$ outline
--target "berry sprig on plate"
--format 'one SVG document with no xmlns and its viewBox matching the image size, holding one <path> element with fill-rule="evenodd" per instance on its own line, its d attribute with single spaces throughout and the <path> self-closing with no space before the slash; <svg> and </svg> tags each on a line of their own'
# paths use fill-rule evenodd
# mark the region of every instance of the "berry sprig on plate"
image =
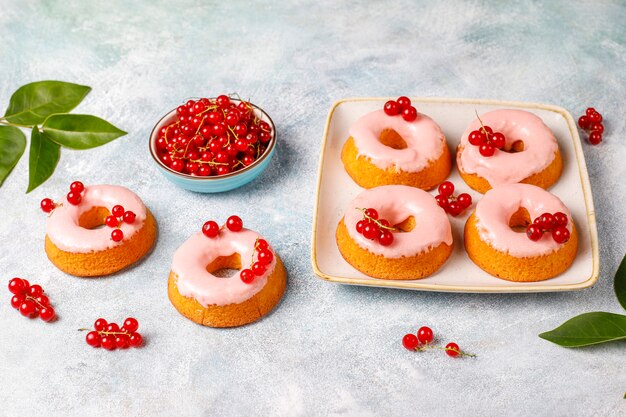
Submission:
<svg viewBox="0 0 626 417">
<path fill-rule="evenodd" d="M 50 304 L 49 298 L 45 295 L 42 286 L 35 284 L 31 285 L 27 280 L 16 277 L 9 281 L 8 288 L 13 295 L 11 299 L 11 306 L 19 310 L 22 315 L 26 317 L 33 318 L 40 317 L 42 321 L 49 322 L 55 318 L 55 312 L 53 308 Z"/>
<path fill-rule="evenodd" d="M 457 216 L 472 205 L 472 197 L 466 193 L 462 193 L 455 197 L 454 195 L 455 187 L 453 183 L 449 181 L 445 181 L 439 185 L 438 190 L 439 194 L 434 197 L 440 207 L 453 216 Z"/>
<path fill-rule="evenodd" d="M 479 147 L 479 151 L 482 156 L 489 157 L 493 156 L 496 149 L 504 149 L 506 142 L 505 136 L 500 132 L 494 132 L 490 126 L 485 126 L 476 111 L 476 115 L 482 127 L 469 133 L 468 139 L 469 143 Z"/>
<path fill-rule="evenodd" d="M 94 324 L 94 329 L 79 329 L 79 331 L 89 331 L 86 336 L 86 343 L 95 348 L 101 347 L 107 350 L 124 349 L 131 347 L 141 347 L 143 340 L 141 334 L 137 332 L 139 325 L 138 321 L 134 318 L 130 317 L 125 320 L 121 328 L 117 323 L 109 323 L 103 318 L 97 319 Z"/>
<path fill-rule="evenodd" d="M 235 104 L 227 95 L 220 95 L 216 99 L 202 98 L 198 100 L 190 100 L 176 109 L 177 120 L 160 129 L 156 145 L 161 162 L 174 171 L 194 176 L 204 177 L 222 175 L 237 171 L 255 162 L 265 151 L 272 136 L 272 127 L 258 117 L 250 103 L 242 100 Z"/>
<path fill-rule="evenodd" d="M 604 131 L 603 119 L 602 115 L 598 112 L 592 107 L 586 109 L 585 115 L 580 116 L 578 120 L 578 124 L 580 128 L 584 130 L 589 134 L 588 139 L 591 144 L 595 145 L 599 144 L 602 140 L 603 135 Z"/>
<path fill-rule="evenodd" d="M 405 96 L 401 96 L 395 100 L 390 100 L 385 103 L 384 108 L 384 112 L 389 116 L 394 116 L 401 115 L 405 121 L 410 122 L 416 120 L 418 114 L 416 108 L 411 104 L 411 100 Z"/>
<path fill-rule="evenodd" d="M 402 340 L 402 344 L 407 350 L 416 351 L 422 351 L 430 349 L 436 349 L 443 350 L 449 357 L 457 357 L 462 356 L 475 357 L 476 355 L 462 351 L 456 343 L 452 342 L 448 343 L 444 348 L 432 344 L 434 337 L 433 331 L 428 327 L 424 326 L 419 328 L 418 332 L 416 334 L 410 333 L 405 335 Z"/>
<path fill-rule="evenodd" d="M 551 233 L 552 238 L 558 243 L 561 244 L 567 242 L 570 237 L 570 233 L 566 226 L 569 222 L 568 217 L 565 213 L 557 212 L 553 214 L 549 213 L 544 213 L 540 216 L 534 219 L 533 223 L 527 226 L 526 234 L 531 241 L 539 241 L 543 236 L 545 232 Z"/>
<path fill-rule="evenodd" d="M 393 232 L 397 230 L 390 225 L 389 221 L 385 219 L 379 218 L 379 213 L 374 208 L 356 208 L 363 213 L 363 217 L 356 225 L 356 231 L 361 234 L 366 238 L 372 240 L 377 240 L 380 245 L 387 246 L 392 244 L 394 240 Z"/>
</svg>

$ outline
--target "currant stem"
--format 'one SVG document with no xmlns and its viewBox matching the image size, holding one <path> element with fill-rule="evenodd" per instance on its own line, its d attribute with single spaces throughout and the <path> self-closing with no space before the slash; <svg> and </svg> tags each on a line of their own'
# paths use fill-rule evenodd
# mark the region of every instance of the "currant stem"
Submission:
<svg viewBox="0 0 626 417">
<path fill-rule="evenodd" d="M 415 351 L 424 351 L 430 349 L 434 349 L 446 351 L 453 351 L 458 353 L 459 355 L 464 356 L 473 357 L 477 357 L 477 355 L 468 353 L 463 351 L 459 349 L 459 350 L 443 347 L 438 346 L 429 344 L 424 344 L 426 345 L 419 346 L 415 348 Z"/>
<path fill-rule="evenodd" d="M 486 131 L 486 130 L 483 123 L 476 110 L 475 109 L 475 113 L 481 125 L 481 129 L 488 141 L 489 141 L 489 135 L 490 135 L 488 131 Z"/>
<path fill-rule="evenodd" d="M 397 229 L 393 227 L 383 225 L 378 219 L 374 219 L 365 213 L 366 209 L 362 208 L 355 208 L 358 210 L 362 212 L 365 218 L 377 224 L 380 228 L 385 229 L 392 231 L 397 231 Z"/>
</svg>

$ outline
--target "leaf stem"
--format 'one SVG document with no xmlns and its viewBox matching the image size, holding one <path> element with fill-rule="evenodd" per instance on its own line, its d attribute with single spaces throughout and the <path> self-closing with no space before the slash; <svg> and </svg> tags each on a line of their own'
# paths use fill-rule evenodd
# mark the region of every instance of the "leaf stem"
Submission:
<svg viewBox="0 0 626 417">
<path fill-rule="evenodd" d="M 0 117 L 0 124 L 2 124 L 15 127 L 26 128 L 31 129 L 36 126 L 33 126 L 18 124 L 10 122 L 3 117 Z"/>
</svg>

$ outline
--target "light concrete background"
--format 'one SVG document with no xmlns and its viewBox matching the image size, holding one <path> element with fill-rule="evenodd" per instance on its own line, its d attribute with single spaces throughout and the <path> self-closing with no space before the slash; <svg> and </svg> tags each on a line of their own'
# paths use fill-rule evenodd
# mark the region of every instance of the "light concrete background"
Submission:
<svg viewBox="0 0 626 417">
<path fill-rule="evenodd" d="M 77 111 L 100 115 L 130 133 L 105 147 L 81 153 L 64 150 L 56 174 L 43 186 L 26 196 L 28 159 L 24 157 L 0 191 L 0 268 L 3 282 L 16 275 L 44 285 L 61 319 L 53 324 L 26 320 L 10 307 L 8 290 L 0 288 L 0 415 L 269 416 L 331 415 L 336 416 L 439 415 L 617 416 L 626 414 L 626 344 L 620 343 L 575 350 L 561 348 L 536 337 L 574 315 L 589 311 L 622 312 L 612 291 L 612 277 L 626 249 L 624 178 L 626 174 L 624 99 L 626 92 L 626 6 L 623 2 L 415 2 L 298 1 L 267 4 L 232 1 L 185 2 L 141 1 L 0 1 L 0 106 L 6 106 L 11 93 L 23 83 L 44 79 L 59 79 L 90 85 L 94 89 Z M 311 225 L 320 141 L 327 112 L 333 100 L 349 96 L 395 96 L 400 95 L 485 98 L 535 101 L 561 105 L 577 115 L 593 104 L 605 117 L 607 134 L 601 147 L 584 146 L 596 204 L 601 251 L 601 278 L 594 288 L 572 293 L 513 295 L 442 294 L 339 286 L 316 279 L 309 264 Z M 223 221 L 233 212 L 272 241 L 289 270 L 289 287 L 280 306 L 263 321 L 239 329 L 219 330 L 200 327 L 178 315 L 167 299 L 166 283 L 172 252 L 209 217 Z M 148 153 L 147 137 L 157 119 L 187 97 L 235 91 L 264 107 L 277 123 L 280 141 L 276 158 L 260 179 L 238 190 L 218 195 L 198 195 L 178 189 L 160 177 Z M 156 216 L 161 230 L 155 251 L 135 268 L 105 279 L 78 279 L 65 275 L 52 266 L 43 254 L 44 216 L 38 209 L 40 198 L 61 196 L 72 179 L 92 183 L 122 184 L 138 193 Z M 110 352 L 88 347 L 76 329 L 90 325 L 99 316 L 119 321 L 130 315 L 137 317 L 148 345 L 140 349 Z M 453 360 L 437 352 L 411 354 L 401 347 L 400 338 L 423 323 L 432 327 L 443 342 L 453 340 L 479 356 L 475 359 Z"/>
</svg>

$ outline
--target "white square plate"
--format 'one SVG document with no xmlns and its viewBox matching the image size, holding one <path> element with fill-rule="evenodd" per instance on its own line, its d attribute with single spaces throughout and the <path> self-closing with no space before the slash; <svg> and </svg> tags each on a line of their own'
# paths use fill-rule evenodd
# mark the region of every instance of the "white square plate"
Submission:
<svg viewBox="0 0 626 417">
<path fill-rule="evenodd" d="M 314 215 L 312 245 L 312 264 L 314 272 L 324 280 L 347 284 L 435 291 L 508 293 L 516 292 L 567 291 L 590 287 L 597 281 L 599 273 L 599 259 L 596 224 L 591 191 L 579 135 L 573 118 L 565 109 L 550 105 L 527 103 L 469 99 L 411 98 L 418 111 L 430 116 L 441 126 L 451 151 L 455 150 L 466 127 L 475 117 L 475 112 L 482 113 L 501 108 L 520 108 L 538 115 L 552 130 L 557 138 L 564 161 L 563 173 L 559 181 L 549 190 L 562 200 L 570 210 L 580 234 L 578 253 L 573 265 L 562 274 L 550 280 L 532 283 L 515 283 L 496 278 L 479 269 L 467 256 L 463 243 L 463 227 L 471 209 L 456 218 L 450 216 L 455 244 L 453 252 L 447 262 L 433 275 L 425 279 L 409 281 L 399 280 L 382 280 L 369 277 L 356 270 L 342 258 L 335 241 L 335 230 L 349 202 L 363 190 L 346 173 L 340 158 L 341 149 L 349 134 L 349 128 L 359 117 L 371 111 L 382 108 L 387 98 L 352 98 L 338 101 L 331 107 L 323 136 L 319 170 L 316 210 Z M 463 181 L 455 167 L 448 179 L 454 183 L 458 191 L 471 193 L 475 205 L 482 195 L 470 189 Z"/>
</svg>

